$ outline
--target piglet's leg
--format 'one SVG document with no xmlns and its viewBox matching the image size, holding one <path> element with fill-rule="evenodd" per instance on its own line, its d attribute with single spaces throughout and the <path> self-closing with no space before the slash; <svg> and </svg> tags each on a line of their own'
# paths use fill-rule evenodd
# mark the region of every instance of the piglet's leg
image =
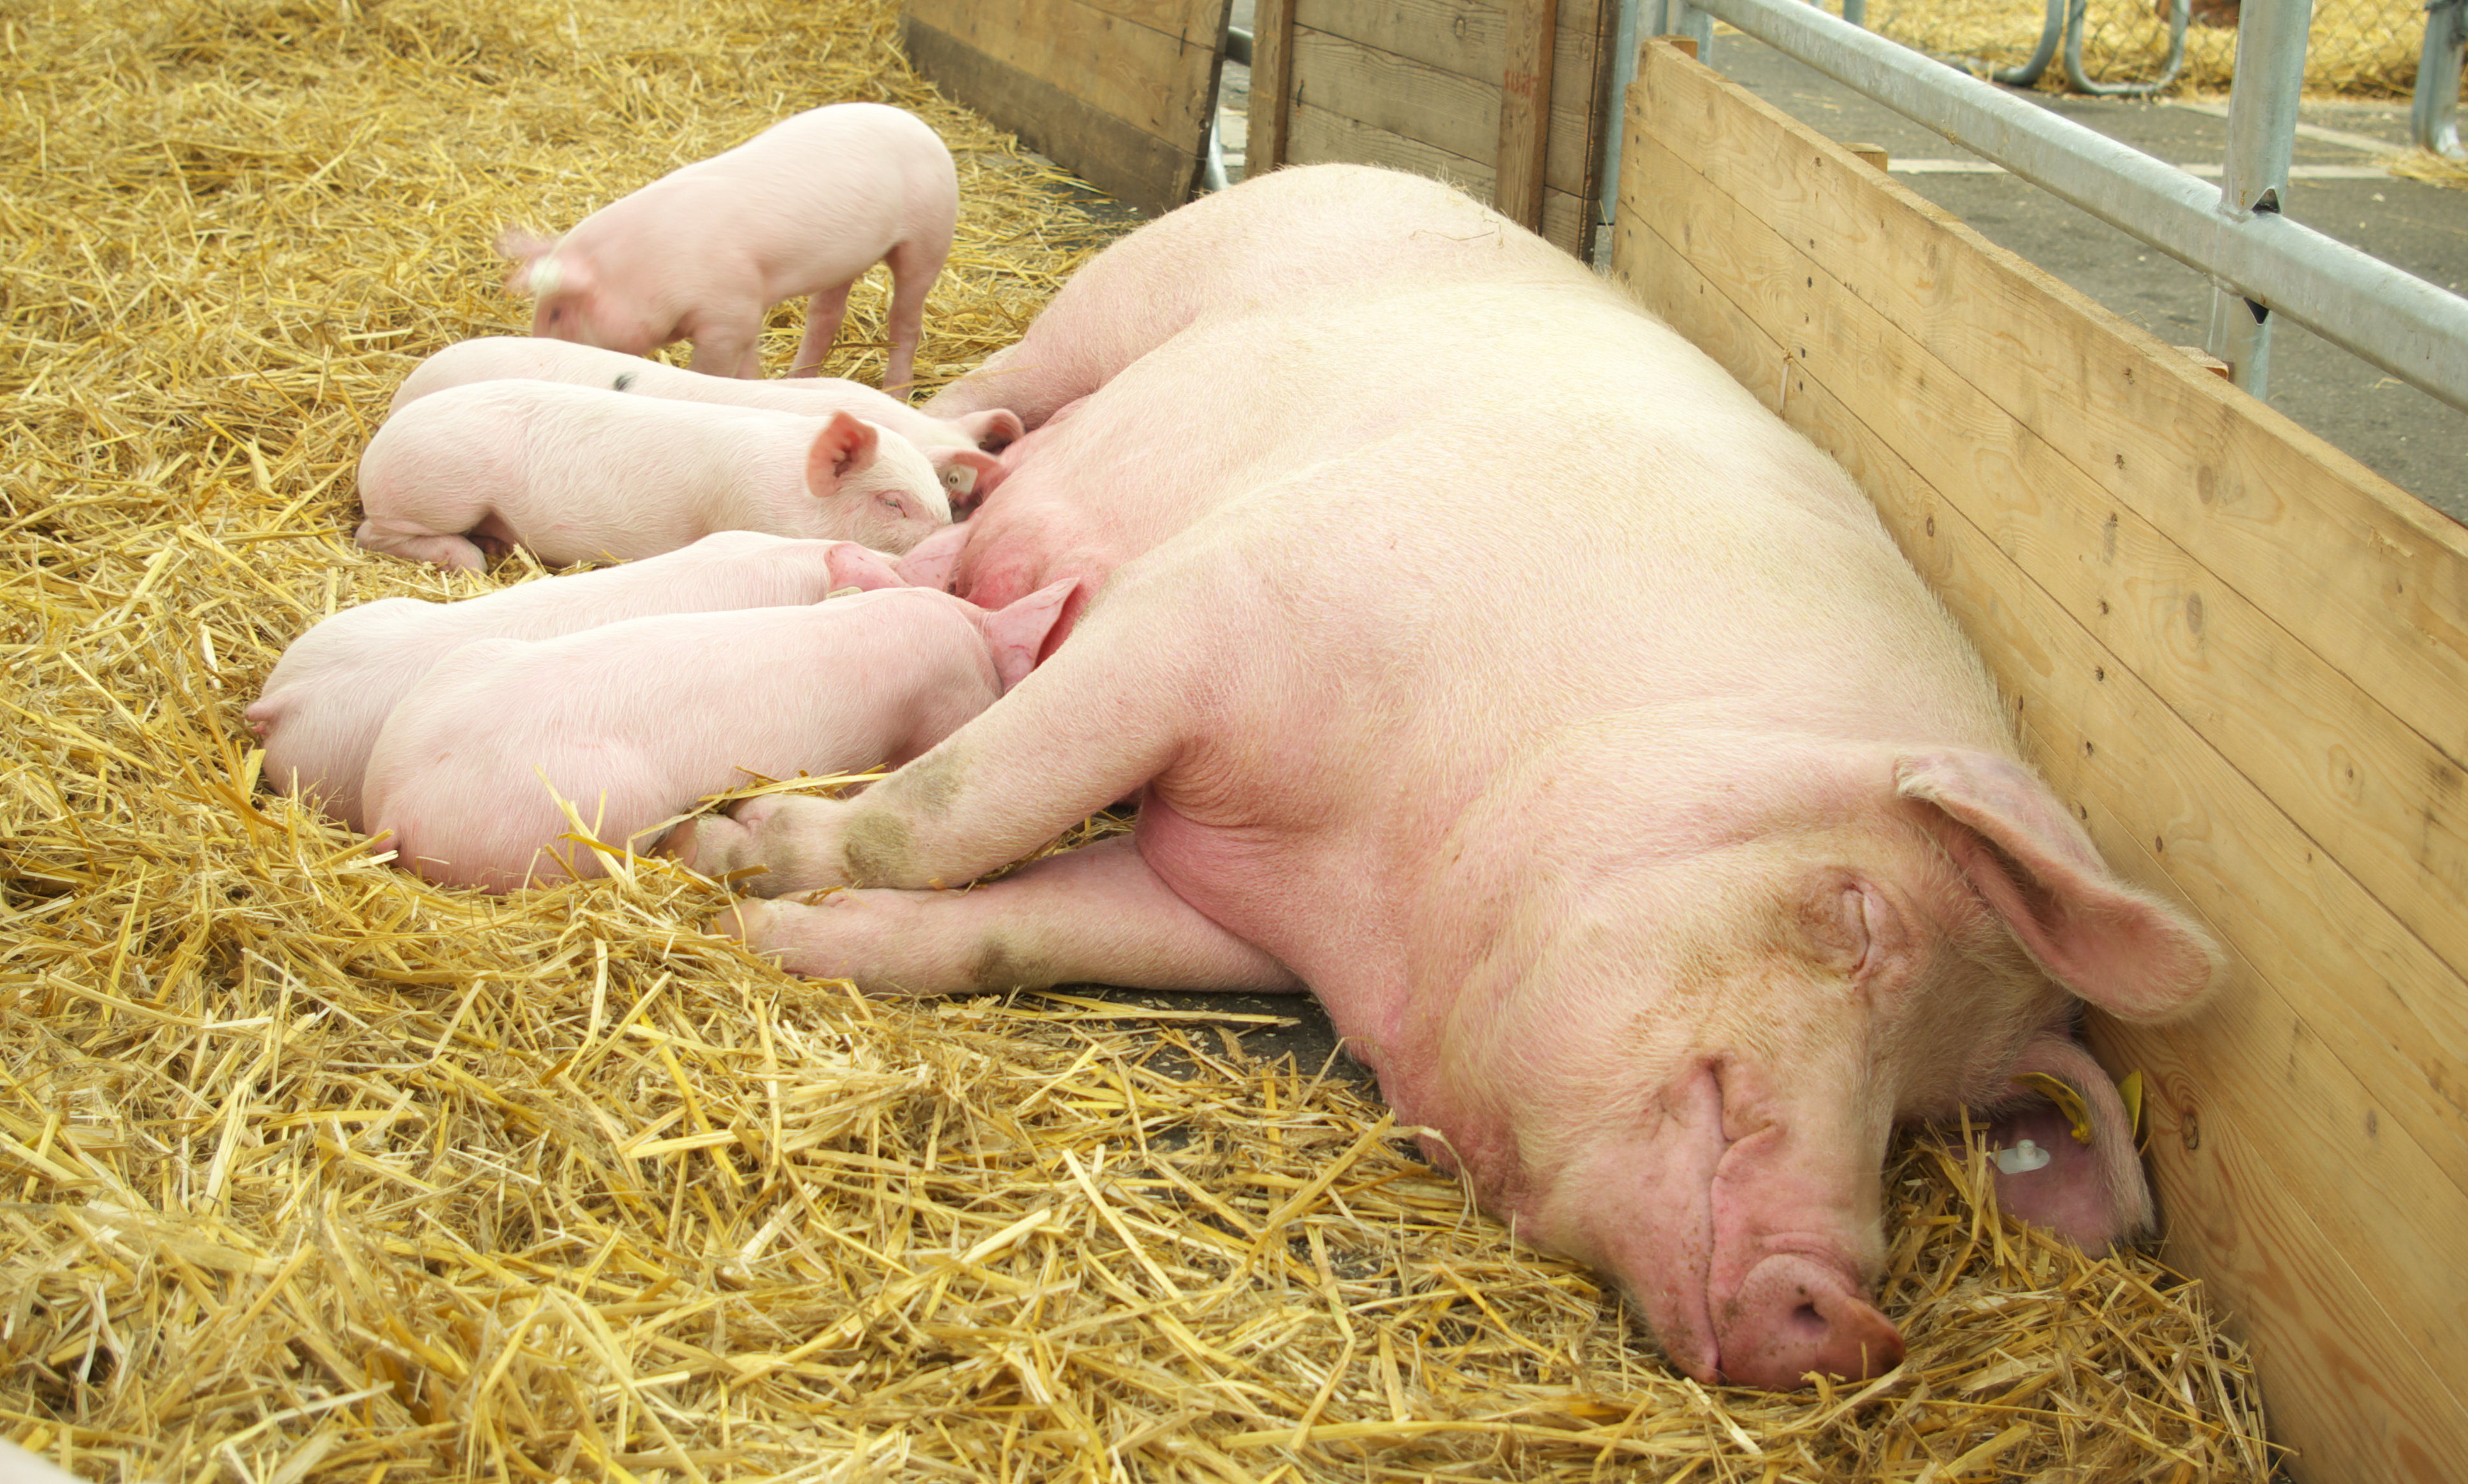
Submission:
<svg viewBox="0 0 2468 1484">
<path fill-rule="evenodd" d="M 725 377 L 753 378 L 761 377 L 761 307 L 746 308 L 735 305 L 698 316 L 685 328 L 693 343 L 688 368 L 701 374 Z"/>
<path fill-rule="evenodd" d="M 788 375 L 792 377 L 817 376 L 827 357 L 845 316 L 848 299 L 853 284 L 844 284 L 835 287 L 815 292 L 810 301 L 807 326 Z"/>
<path fill-rule="evenodd" d="M 1093 983 L 1175 991 L 1298 992 L 1303 986 L 1283 965 L 1190 907 L 1150 869 L 1131 837 L 1119 837 L 1042 859 L 1003 880 L 965 892 L 857 890 L 830 893 L 814 903 L 747 902 L 718 919 L 713 925 L 800 976 L 849 979 L 869 992 L 926 995 Z"/>
<path fill-rule="evenodd" d="M 372 517 L 363 521 L 355 532 L 355 542 L 364 548 L 413 560 L 429 561 L 446 569 L 476 571 L 485 569 L 487 558 L 480 547 L 461 535 L 439 533 L 415 521 L 399 518 Z"/>
<path fill-rule="evenodd" d="M 881 390 L 894 395 L 905 395 L 913 378 L 913 358 L 922 331 L 922 318 L 928 292 L 944 265 L 946 251 L 927 241 L 908 240 L 895 245 L 887 260 L 894 280 L 887 316 L 889 353 Z"/>
</svg>

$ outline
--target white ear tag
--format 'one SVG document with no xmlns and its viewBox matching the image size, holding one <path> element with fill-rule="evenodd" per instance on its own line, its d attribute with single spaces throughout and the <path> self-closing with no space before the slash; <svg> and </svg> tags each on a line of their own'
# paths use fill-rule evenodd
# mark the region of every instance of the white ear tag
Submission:
<svg viewBox="0 0 2468 1484">
<path fill-rule="evenodd" d="M 857 594 L 865 590 L 857 586 L 852 585 L 834 589 L 827 594 L 827 600 L 834 600 Z"/>
<path fill-rule="evenodd" d="M 530 270 L 529 283 L 535 296 L 545 296 L 556 292 L 561 282 L 561 268 L 552 254 L 535 261 Z"/>
<path fill-rule="evenodd" d="M 2054 1155 L 2028 1138 L 2020 1140 L 2012 1149 L 2001 1149 L 1995 1152 L 1996 1162 L 2002 1173 L 2011 1176 L 2039 1170 L 2049 1164 Z"/>
<path fill-rule="evenodd" d="M 941 481 L 948 491 L 954 494 L 968 495 L 972 493 L 977 480 L 977 470 L 972 467 L 965 465 L 954 465 L 945 468 Z"/>
</svg>

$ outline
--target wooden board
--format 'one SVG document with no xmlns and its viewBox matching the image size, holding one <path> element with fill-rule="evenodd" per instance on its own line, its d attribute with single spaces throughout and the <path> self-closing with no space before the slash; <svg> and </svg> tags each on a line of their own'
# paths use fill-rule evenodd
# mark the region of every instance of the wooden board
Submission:
<svg viewBox="0 0 2468 1484">
<path fill-rule="evenodd" d="M 903 42 L 917 70 L 956 101 L 970 105 L 1095 186 L 1145 213 L 1162 213 L 1190 199 L 1204 165 L 1229 0 L 1021 0 L 987 7 L 965 0 L 907 0 L 903 16 Z"/>
<path fill-rule="evenodd" d="M 2169 1223 L 2169 1258 L 2206 1282 L 2256 1353 L 2277 1437 L 2299 1450 L 2291 1472 L 2304 1480 L 2450 1479 L 2468 1451 L 2468 1286 L 2457 1262 L 2468 1211 L 2468 873 L 2460 765 L 2468 751 L 2468 544 L 2458 528 L 2186 359 L 1984 240 L 1824 141 L 1657 42 L 1631 98 L 1613 261 L 1643 299 L 1851 469 L 1999 674 L 2032 756 L 2121 870 L 2190 902 L 2230 947 L 2239 969 L 2226 1003 L 2188 1023 L 2159 1029 L 2095 1023 L 2092 1041 L 2114 1071 L 2139 1065 L 2156 1080 L 2153 1163 Z"/>
<path fill-rule="evenodd" d="M 1430 172 L 1492 200 L 1505 149 L 1518 171 L 1530 171 L 1534 147 L 1541 145 L 1542 227 L 1544 237 L 1573 253 L 1588 252 L 1604 132 L 1608 126 L 1609 25 L 1615 11 L 1603 0 L 1559 0 L 1550 31 L 1548 97 L 1536 87 L 1531 118 L 1502 107 L 1503 84 L 1514 69 L 1508 40 L 1520 25 L 1532 32 L 1537 10 L 1526 0 L 1264 0 L 1257 14 L 1248 169 L 1342 160 Z M 1530 194 L 1530 172 L 1509 183 Z"/>
</svg>

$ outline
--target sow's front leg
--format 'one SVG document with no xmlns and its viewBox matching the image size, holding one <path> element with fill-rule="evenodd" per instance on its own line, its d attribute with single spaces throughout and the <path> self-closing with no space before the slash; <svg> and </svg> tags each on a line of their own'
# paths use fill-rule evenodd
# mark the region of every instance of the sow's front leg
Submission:
<svg viewBox="0 0 2468 1484">
<path fill-rule="evenodd" d="M 1109 591 L 1110 623 L 1082 629 L 996 703 L 931 749 L 849 800 L 766 797 L 680 827 L 670 849 L 704 876 L 732 879 L 742 891 L 767 898 L 836 886 L 938 889 L 956 887 L 1024 857 L 1097 810 L 1136 793 L 1170 764 L 1183 743 L 1193 653 L 1145 642 Z"/>
<path fill-rule="evenodd" d="M 831 892 L 815 902 L 748 902 L 719 918 L 713 925 L 803 977 L 849 979 L 869 992 L 922 995 L 1005 991 L 1070 983 L 1100 983 L 1164 991 L 1289 993 L 1304 988 L 1291 970 L 1264 951 L 1229 933 L 1177 897 L 1149 867 L 1131 837 L 1117 837 L 1042 859 L 1000 881 L 963 892 L 860 889 Z"/>
</svg>

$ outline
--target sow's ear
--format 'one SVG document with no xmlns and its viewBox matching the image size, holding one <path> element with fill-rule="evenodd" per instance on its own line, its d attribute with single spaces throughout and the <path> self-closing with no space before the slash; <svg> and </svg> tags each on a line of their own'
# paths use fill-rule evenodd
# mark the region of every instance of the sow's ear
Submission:
<svg viewBox="0 0 2468 1484">
<path fill-rule="evenodd" d="M 2188 1011 L 2211 991 L 2222 973 L 2223 955 L 2209 937 L 2177 907 L 2116 878 L 2046 787 L 2021 765 L 1992 753 L 1949 750 L 1908 755 L 1896 764 L 1897 793 L 1931 804 L 1959 828 L 1940 829 L 1939 837 L 1971 885 L 2050 976 L 2081 997 L 2129 1021 L 2163 1019 Z"/>
<path fill-rule="evenodd" d="M 2097 1254 L 2145 1234 L 2154 1222 L 2153 1205 L 2133 1136 L 2132 1121 L 2113 1083 L 2084 1048 L 2064 1032 L 2050 1030 L 2029 1041 L 2011 1071 L 2017 1080 L 2034 1074 L 2057 1079 L 2080 1098 L 2077 1107 L 2062 1108 L 2046 1095 L 2017 1083 L 2014 1100 L 1991 1110 L 1988 1138 L 1995 1156 L 1993 1173 L 2000 1210 L 2068 1239 L 2089 1253 Z"/>
</svg>

